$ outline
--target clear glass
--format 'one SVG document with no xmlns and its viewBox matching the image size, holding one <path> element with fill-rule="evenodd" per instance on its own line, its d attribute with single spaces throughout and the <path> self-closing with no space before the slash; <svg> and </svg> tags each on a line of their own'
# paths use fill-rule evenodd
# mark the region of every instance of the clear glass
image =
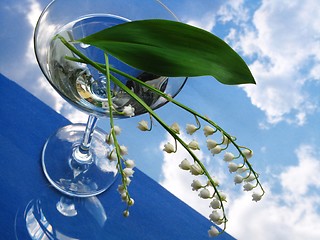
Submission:
<svg viewBox="0 0 320 240">
<path fill-rule="evenodd" d="M 105 142 L 106 133 L 102 130 L 95 127 L 99 117 L 109 115 L 106 93 L 106 81 L 103 75 L 90 66 L 66 60 L 65 56 L 74 57 L 73 53 L 62 44 L 59 39 L 54 38 L 58 33 L 70 41 L 84 37 L 108 27 L 130 21 L 148 19 L 167 19 L 177 21 L 176 17 L 158 0 L 66 0 L 53 0 L 44 10 L 39 19 L 35 30 L 34 39 L 35 52 L 38 63 L 44 75 L 55 90 L 65 99 L 80 110 L 89 113 L 87 124 L 73 124 L 57 130 L 46 142 L 42 153 L 42 164 L 44 172 L 50 183 L 60 191 L 70 196 L 87 197 L 96 195 L 104 191 L 113 183 L 118 172 L 116 163 L 108 160 L 107 156 L 113 148 Z M 138 78 L 172 96 L 178 95 L 187 78 L 170 78 L 147 73 L 131 67 L 110 55 L 110 64 L 122 71 Z M 166 103 L 164 99 L 128 79 L 117 75 L 120 80 L 129 87 L 153 109 L 160 107 Z M 132 105 L 135 109 L 135 116 L 146 112 L 137 102 L 116 86 L 111 86 L 113 104 L 118 112 L 122 111 L 125 106 Z M 98 49 L 88 45 L 74 44 L 77 49 L 95 61 L 104 63 L 104 53 Z M 123 115 L 115 113 L 115 117 L 123 117 Z"/>
</svg>

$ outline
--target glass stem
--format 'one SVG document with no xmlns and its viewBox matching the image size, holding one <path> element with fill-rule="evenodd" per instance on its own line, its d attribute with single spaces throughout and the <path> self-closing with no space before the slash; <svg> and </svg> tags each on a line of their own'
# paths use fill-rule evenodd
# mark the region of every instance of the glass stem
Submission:
<svg viewBox="0 0 320 240">
<path fill-rule="evenodd" d="M 92 163 L 93 159 L 92 160 L 92 155 L 90 151 L 90 147 L 95 127 L 97 123 L 98 118 L 97 117 L 93 115 L 89 115 L 86 127 L 81 144 L 79 146 L 75 148 L 73 156 L 77 162 L 81 163 L 82 164 L 88 164 Z"/>
</svg>

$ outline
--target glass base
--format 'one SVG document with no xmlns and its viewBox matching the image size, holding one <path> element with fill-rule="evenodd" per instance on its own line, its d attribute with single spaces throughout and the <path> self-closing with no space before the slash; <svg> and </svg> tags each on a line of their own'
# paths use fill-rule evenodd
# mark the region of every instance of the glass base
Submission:
<svg viewBox="0 0 320 240">
<path fill-rule="evenodd" d="M 90 149 L 87 154 L 83 154 L 79 151 L 79 147 L 82 141 L 86 125 L 84 124 L 72 124 L 59 129 L 57 132 L 48 139 L 44 146 L 42 154 L 42 164 L 45 175 L 52 185 L 61 192 L 70 196 L 81 197 L 87 197 L 94 196 L 101 193 L 110 187 L 115 180 L 118 172 L 116 165 L 117 161 L 110 161 L 107 157 L 112 149 L 112 147 L 105 142 L 106 133 L 101 130 L 96 128 L 93 134 Z"/>
</svg>

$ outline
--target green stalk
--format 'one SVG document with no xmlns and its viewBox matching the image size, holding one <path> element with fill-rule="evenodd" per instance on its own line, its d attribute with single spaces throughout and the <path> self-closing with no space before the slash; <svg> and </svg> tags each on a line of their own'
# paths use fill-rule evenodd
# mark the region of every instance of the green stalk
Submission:
<svg viewBox="0 0 320 240">
<path fill-rule="evenodd" d="M 203 164 L 197 157 L 189 148 L 187 144 L 167 125 L 148 105 L 138 96 L 119 80 L 115 77 L 111 75 L 110 76 L 111 80 L 127 93 L 143 107 L 144 107 L 153 118 L 156 119 L 159 124 L 177 141 L 181 144 L 184 148 L 199 165 L 203 171 L 205 175 L 210 182 L 219 198 L 221 203 L 221 208 L 223 212 L 223 217 L 225 220 L 225 224 L 227 220 L 225 212 L 224 206 L 221 199 L 222 199 L 216 186 L 211 176 Z M 226 226 L 224 226 L 225 230 Z"/>
<path fill-rule="evenodd" d="M 262 196 L 265 192 L 258 178 L 258 174 L 254 170 L 244 154 L 243 154 L 241 149 L 245 148 L 240 146 L 235 143 L 235 139 L 214 122 L 206 117 L 198 113 L 192 109 L 186 106 L 175 100 L 171 97 L 157 89 L 134 77 L 110 66 L 106 60 L 106 65 L 95 62 L 90 59 L 80 52 L 62 37 L 58 35 L 58 37 L 66 46 L 69 49 L 75 54 L 81 58 L 65 57 L 69 60 L 89 64 L 95 68 L 99 71 L 107 76 L 108 84 L 108 99 L 109 107 L 110 111 L 111 127 L 113 126 L 112 107 L 110 85 L 110 80 L 112 81 L 128 94 L 142 106 L 166 131 L 187 150 L 187 151 L 196 163 L 198 163 L 207 178 L 211 183 L 221 203 L 221 208 L 223 212 L 224 228 L 225 231 L 227 218 L 226 217 L 224 206 L 221 199 L 222 199 L 214 182 L 210 175 L 202 163 L 190 149 L 189 149 L 187 144 L 164 122 L 144 101 L 119 80 L 117 78 L 110 74 L 110 71 L 117 73 L 132 80 L 154 92 L 168 101 L 194 115 L 197 120 L 199 118 L 208 123 L 217 129 L 224 136 L 230 141 L 237 150 L 242 157 L 245 163 L 256 178 L 257 183 L 260 187 L 263 192 Z M 118 145 L 117 153 L 119 161 L 120 151 L 119 146 Z M 116 139 L 115 135 L 113 131 L 113 138 Z M 119 168 L 121 165 L 119 162 Z"/>
<path fill-rule="evenodd" d="M 105 53 L 106 68 L 105 69 L 107 82 L 107 86 L 106 86 L 108 102 L 109 112 L 110 124 L 111 132 L 114 143 L 114 144 L 116 151 L 118 164 L 118 168 L 121 174 L 122 182 L 124 188 L 128 199 L 130 199 L 130 196 L 128 191 L 126 182 L 125 177 L 123 173 L 123 169 L 121 161 L 121 154 L 119 144 L 117 140 L 116 133 L 115 135 L 114 128 L 113 109 L 112 103 L 111 88 L 111 84 L 109 68 L 109 62 L 107 53 Z"/>
<path fill-rule="evenodd" d="M 211 120 L 179 102 L 174 99 L 161 91 L 155 88 L 136 78 L 119 70 L 112 67 L 109 67 L 111 71 L 119 74 L 130 79 L 130 80 L 134 81 L 143 86 L 163 97 L 170 102 L 187 111 L 192 114 L 196 117 L 197 123 L 199 122 L 197 118 L 198 117 L 213 126 L 217 129 L 225 136 L 226 136 L 236 149 L 243 158 L 245 163 L 249 168 L 249 169 L 255 176 L 257 180 L 258 184 L 263 192 L 264 193 L 265 192 L 259 180 L 258 179 L 258 175 L 254 170 L 252 166 L 245 156 L 244 155 L 241 150 L 241 147 L 235 143 L 234 138 L 223 129 L 217 124 Z"/>
</svg>

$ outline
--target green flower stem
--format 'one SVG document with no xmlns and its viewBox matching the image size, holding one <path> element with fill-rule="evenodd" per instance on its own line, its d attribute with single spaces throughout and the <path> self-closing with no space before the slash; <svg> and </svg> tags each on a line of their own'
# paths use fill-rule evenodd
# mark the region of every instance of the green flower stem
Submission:
<svg viewBox="0 0 320 240">
<path fill-rule="evenodd" d="M 259 185 L 263 192 L 262 196 L 265 192 L 263 189 L 258 179 L 258 175 L 253 169 L 251 165 L 244 154 L 242 153 L 241 148 L 244 148 L 235 143 L 235 139 L 214 122 L 206 117 L 201 115 L 192 109 L 186 106 L 175 100 L 171 97 L 157 89 L 143 82 L 138 79 L 110 66 L 107 66 L 93 61 L 80 52 L 64 39 L 60 36 L 58 36 L 63 43 L 74 53 L 81 59 L 69 57 L 65 57 L 70 60 L 84 63 L 89 64 L 95 68 L 99 71 L 109 76 L 109 82 L 111 78 L 111 80 L 122 89 L 126 92 L 141 105 L 142 105 L 149 114 L 160 123 L 161 126 L 177 141 L 183 146 L 194 160 L 194 161 L 198 163 L 201 168 L 213 187 L 221 203 L 221 208 L 223 212 L 224 228 L 225 229 L 227 220 L 224 207 L 222 201 L 222 199 L 213 180 L 202 163 L 188 147 L 188 145 L 161 119 L 148 105 L 126 86 L 119 80 L 112 75 L 110 75 L 109 70 L 113 72 L 117 73 L 130 79 L 134 81 L 156 93 L 163 97 L 170 102 L 187 111 L 195 116 L 198 121 L 198 117 L 211 125 L 217 129 L 232 143 L 244 160 L 244 163 L 248 166 L 250 170 L 255 176 L 257 181 L 257 185 Z M 109 102 L 109 109 L 111 110 L 110 106 L 112 107 Z"/>
<path fill-rule="evenodd" d="M 112 103 L 111 86 L 110 74 L 109 67 L 109 62 L 107 53 L 105 53 L 105 61 L 106 63 L 105 74 L 107 82 L 107 86 L 106 86 L 108 102 L 109 111 L 110 125 L 111 133 L 113 138 L 114 144 L 116 151 L 117 156 L 118 168 L 121 174 L 122 182 L 123 186 L 127 196 L 127 199 L 130 199 L 130 196 L 128 191 L 125 177 L 123 171 L 122 163 L 121 162 L 121 154 L 119 144 L 117 140 L 116 133 L 115 135 L 114 128 L 113 109 Z"/>
<path fill-rule="evenodd" d="M 261 189 L 264 195 L 265 192 L 259 180 L 258 179 L 258 175 L 254 170 L 252 166 L 243 153 L 242 154 L 241 148 L 248 149 L 248 148 L 240 146 L 239 145 L 235 143 L 234 137 L 229 134 L 224 130 L 217 124 L 211 120 L 188 107 L 177 101 L 171 97 L 159 90 L 134 77 L 121 71 L 110 66 L 110 71 L 117 73 L 132 80 L 154 92 L 158 94 L 179 107 L 187 111 L 195 116 L 197 121 L 198 127 L 200 124 L 198 118 L 198 117 L 213 126 L 221 132 L 233 145 L 237 150 L 242 157 L 243 157 L 245 164 L 249 167 L 250 171 L 254 174 Z"/>
<path fill-rule="evenodd" d="M 221 204 L 221 208 L 223 212 L 224 226 L 223 230 L 227 229 L 226 228 L 226 222 L 227 220 L 223 203 L 222 204 L 222 199 L 216 186 L 211 176 L 203 164 L 197 157 L 184 141 L 156 114 L 142 99 L 133 92 L 130 89 L 114 76 L 110 75 L 111 80 L 123 90 L 127 93 L 142 106 L 143 106 L 154 119 L 156 119 L 159 124 L 177 141 L 182 145 L 191 156 L 199 165 L 204 172 L 205 175 L 210 182 L 215 191 L 215 194 L 217 194 L 219 199 L 220 199 Z"/>
</svg>

